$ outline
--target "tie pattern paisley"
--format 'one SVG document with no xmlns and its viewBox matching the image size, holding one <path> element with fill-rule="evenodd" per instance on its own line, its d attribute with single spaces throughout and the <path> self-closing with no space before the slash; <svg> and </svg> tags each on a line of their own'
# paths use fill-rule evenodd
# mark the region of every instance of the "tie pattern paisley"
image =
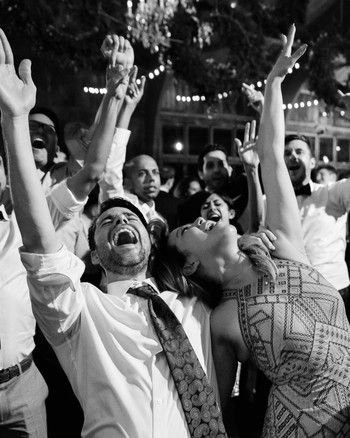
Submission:
<svg viewBox="0 0 350 438">
<path fill-rule="evenodd" d="M 131 288 L 127 292 L 148 300 L 149 311 L 156 332 L 165 353 L 183 408 L 190 433 L 192 438 L 208 437 L 227 438 L 220 409 L 216 400 L 215 393 L 180 322 L 168 306 L 151 286 L 147 284 L 137 288 Z"/>
</svg>

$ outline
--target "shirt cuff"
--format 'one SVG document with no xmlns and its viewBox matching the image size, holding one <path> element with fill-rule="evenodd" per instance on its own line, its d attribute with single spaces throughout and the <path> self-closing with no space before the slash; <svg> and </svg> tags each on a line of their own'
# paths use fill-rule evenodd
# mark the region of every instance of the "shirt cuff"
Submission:
<svg viewBox="0 0 350 438">
<path fill-rule="evenodd" d="M 55 185 L 54 185 L 47 196 L 49 202 L 51 201 L 53 204 L 62 215 L 68 219 L 74 216 L 74 214 L 82 210 L 84 206 L 87 201 L 88 197 L 87 197 L 82 201 L 77 200 L 67 185 L 67 181 L 66 179 Z"/>
</svg>

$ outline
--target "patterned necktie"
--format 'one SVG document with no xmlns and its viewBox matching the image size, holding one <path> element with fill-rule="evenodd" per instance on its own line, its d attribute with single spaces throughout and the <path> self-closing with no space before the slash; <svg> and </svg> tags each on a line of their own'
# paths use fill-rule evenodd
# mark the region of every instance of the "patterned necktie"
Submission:
<svg viewBox="0 0 350 438">
<path fill-rule="evenodd" d="M 156 332 L 162 346 L 182 404 L 191 437 L 208 437 L 227 438 L 220 410 L 213 389 L 181 324 L 170 308 L 149 284 L 136 288 L 130 288 L 127 293 L 133 294 L 148 300 L 149 311 Z"/>
</svg>

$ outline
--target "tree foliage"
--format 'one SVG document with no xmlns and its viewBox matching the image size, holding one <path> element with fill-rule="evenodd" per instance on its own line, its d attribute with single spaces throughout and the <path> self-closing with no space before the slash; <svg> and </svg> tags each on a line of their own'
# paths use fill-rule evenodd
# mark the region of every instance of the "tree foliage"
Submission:
<svg viewBox="0 0 350 438">
<path fill-rule="evenodd" d="M 241 83 L 249 81 L 254 82 L 265 78 L 280 48 L 279 37 L 281 32 L 286 32 L 289 24 L 295 22 L 302 39 L 310 44 L 309 54 L 302 61 L 310 80 L 310 86 L 317 96 L 330 104 L 336 104 L 336 90 L 339 86 L 333 73 L 340 61 L 349 65 L 350 55 L 350 30 L 340 27 L 338 14 L 330 15 L 322 24 L 322 33 L 308 25 L 305 20 L 309 0 L 239 0 L 233 9 L 231 0 L 201 0 L 193 3 L 195 14 L 180 6 L 169 24 L 172 36 L 171 45 L 162 52 L 162 59 L 171 61 L 175 75 L 187 81 L 195 93 L 206 95 L 210 103 L 221 92 L 232 89 L 232 96 L 238 95 Z M 94 70 L 103 68 L 96 53 L 105 34 L 111 32 L 126 34 L 126 0 L 0 0 L 1 26 L 18 47 L 26 47 L 28 55 L 40 57 L 67 71 L 81 69 Z M 146 52 L 140 44 L 136 46 L 138 62 L 145 68 L 156 65 L 158 56 Z M 204 23 L 213 29 L 210 45 L 198 45 L 198 25 Z"/>
</svg>

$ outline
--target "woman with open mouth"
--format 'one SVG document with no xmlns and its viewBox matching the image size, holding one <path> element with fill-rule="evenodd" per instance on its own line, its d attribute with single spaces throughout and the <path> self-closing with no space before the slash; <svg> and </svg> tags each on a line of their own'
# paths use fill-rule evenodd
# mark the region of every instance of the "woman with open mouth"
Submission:
<svg viewBox="0 0 350 438">
<path fill-rule="evenodd" d="M 266 224 L 276 236 L 274 257 L 264 248 L 251 242 L 250 237 L 239 238 L 236 229 L 222 220 L 215 221 L 199 218 L 193 223 L 174 230 L 168 238 L 168 256 L 163 263 L 174 273 L 183 273 L 183 294 L 196 294 L 208 301 L 215 294 L 221 303 L 212 311 L 211 324 L 213 351 L 222 403 L 226 404 L 233 388 L 235 376 L 235 362 L 251 359 L 272 382 L 263 432 L 263 438 L 295 437 L 336 438 L 350 436 L 350 329 L 341 295 L 310 264 L 304 249 L 300 219 L 296 199 L 284 159 L 284 119 L 281 86 L 284 77 L 306 50 L 305 44 L 291 54 L 296 27 L 292 24 L 287 37 L 283 35 L 283 49 L 267 79 L 265 91 L 265 103 L 256 147 L 260 158 L 263 182 L 267 199 Z M 160 286 L 162 278 L 158 275 L 157 281 Z M 176 288 L 182 287 L 177 279 Z"/>
</svg>

